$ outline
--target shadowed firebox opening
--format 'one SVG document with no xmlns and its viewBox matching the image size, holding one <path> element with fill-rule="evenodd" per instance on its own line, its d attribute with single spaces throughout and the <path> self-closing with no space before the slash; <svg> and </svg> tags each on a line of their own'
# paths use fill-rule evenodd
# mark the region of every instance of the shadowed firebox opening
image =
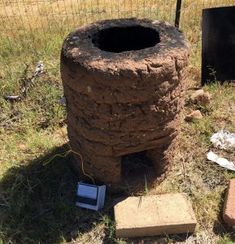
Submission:
<svg viewBox="0 0 235 244">
<path fill-rule="evenodd" d="M 124 186 L 128 187 L 130 191 L 135 191 L 135 189 L 143 189 L 150 186 L 154 180 L 156 176 L 156 172 L 152 161 L 147 155 L 146 151 L 142 151 L 142 152 L 135 153 L 126 155 L 122 157 L 122 182 Z"/>
<path fill-rule="evenodd" d="M 137 50 L 155 46 L 160 40 L 159 33 L 155 30 L 151 28 L 135 25 L 137 26 L 119 27 L 113 27 L 104 29 L 99 31 L 93 35 L 92 40 L 93 44 L 100 49 L 104 51 L 118 53 L 126 51 Z"/>
</svg>

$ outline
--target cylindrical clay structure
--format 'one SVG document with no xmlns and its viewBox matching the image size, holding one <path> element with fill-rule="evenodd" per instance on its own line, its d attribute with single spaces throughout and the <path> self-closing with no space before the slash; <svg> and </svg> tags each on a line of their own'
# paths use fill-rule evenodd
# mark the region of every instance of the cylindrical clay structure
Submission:
<svg viewBox="0 0 235 244">
<path fill-rule="evenodd" d="M 61 55 L 61 71 L 67 107 L 68 135 L 72 149 L 80 153 L 83 157 L 83 167 L 85 172 L 108 185 L 117 185 L 121 180 L 121 162 L 122 156 L 137 152 L 146 151 L 155 166 L 157 174 L 161 174 L 165 172 L 169 165 L 174 152 L 175 138 L 178 132 L 180 124 L 180 114 L 183 104 L 183 93 L 186 76 L 186 68 L 188 61 L 188 46 L 182 34 L 175 28 L 167 23 L 142 19 L 119 19 L 101 21 L 78 29 L 70 34 L 64 42 Z M 78 171 L 82 168 L 80 158 L 75 154 L 75 161 Z"/>
</svg>

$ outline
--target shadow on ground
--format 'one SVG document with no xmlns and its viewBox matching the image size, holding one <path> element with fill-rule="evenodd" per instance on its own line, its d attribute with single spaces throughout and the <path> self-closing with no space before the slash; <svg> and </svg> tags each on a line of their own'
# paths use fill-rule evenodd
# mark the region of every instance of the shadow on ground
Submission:
<svg viewBox="0 0 235 244">
<path fill-rule="evenodd" d="M 19 244 L 38 243 L 47 243 L 45 244 L 66 242 L 79 243 L 117 243 L 113 221 L 113 205 L 126 196 L 114 195 L 108 195 L 106 201 L 106 206 L 103 212 L 95 212 L 83 209 L 80 209 L 75 206 L 76 196 L 76 187 L 78 179 L 72 172 L 70 167 L 71 155 L 63 158 L 54 155 L 60 155 L 68 150 L 67 144 L 61 147 L 55 148 L 48 154 L 33 160 L 27 163 L 22 162 L 21 166 L 13 167 L 6 172 L 0 182 L 0 240 L 4 243 L 15 243 Z M 151 238 L 138 238 L 126 240 L 129 243 L 168 243 L 169 238 L 163 237 L 153 237 Z M 171 236 L 172 239 L 180 241 L 187 239 L 186 235 L 180 236 Z M 103 224 L 101 228 L 96 228 L 99 224 Z M 80 236 L 88 236 L 79 240 Z"/>
<path fill-rule="evenodd" d="M 73 174 L 68 166 L 70 157 L 63 158 L 57 157 L 53 159 L 54 155 L 59 154 L 67 150 L 65 145 L 51 151 L 49 154 L 31 161 L 26 165 L 10 168 L 4 175 L 0 182 L 0 230 L 0 239 L 4 243 L 59 243 L 63 241 L 70 241 L 76 238 L 81 234 L 88 232 L 96 225 L 104 220 L 105 213 L 99 213 L 80 209 L 75 206 L 75 196 L 76 186 L 78 179 Z M 110 233 L 104 233 L 102 239 L 107 239 L 106 243 L 109 243 Z M 52 158 L 51 162 L 45 165 L 46 161 Z"/>
<path fill-rule="evenodd" d="M 101 212 L 95 212 L 83 209 L 80 209 L 75 206 L 76 196 L 76 187 L 78 179 L 72 172 L 69 166 L 71 161 L 71 155 L 64 158 L 54 156 L 67 151 L 68 149 L 67 144 L 54 149 L 46 155 L 35 159 L 27 163 L 23 162 L 19 166 L 10 168 L 4 175 L 0 181 L 0 243 L 15 243 L 19 244 L 38 243 L 47 243 L 45 244 L 66 242 L 79 243 L 116 243 L 119 241 L 115 239 L 115 228 L 114 228 L 112 207 L 117 202 L 112 199 L 118 199 L 117 195 L 107 196 L 105 209 Z M 128 239 L 126 243 L 156 243 L 183 242 L 191 240 L 198 240 L 194 235 L 175 235 L 159 237 Z M 217 222 L 214 227 L 214 232 L 222 236 L 229 232 Z M 234 238 L 234 234 L 230 233 L 231 238 Z M 101 228 L 97 227 L 101 224 Z"/>
</svg>

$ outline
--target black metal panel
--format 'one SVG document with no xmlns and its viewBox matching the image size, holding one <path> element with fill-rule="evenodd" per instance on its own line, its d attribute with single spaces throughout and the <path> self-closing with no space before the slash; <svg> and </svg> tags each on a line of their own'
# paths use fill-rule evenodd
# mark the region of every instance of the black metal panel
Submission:
<svg viewBox="0 0 235 244">
<path fill-rule="evenodd" d="M 231 80 L 235 80 L 235 6 L 233 7 L 226 7 L 206 9 L 203 10 L 202 19 L 202 84 L 216 80 L 222 81 Z"/>
</svg>

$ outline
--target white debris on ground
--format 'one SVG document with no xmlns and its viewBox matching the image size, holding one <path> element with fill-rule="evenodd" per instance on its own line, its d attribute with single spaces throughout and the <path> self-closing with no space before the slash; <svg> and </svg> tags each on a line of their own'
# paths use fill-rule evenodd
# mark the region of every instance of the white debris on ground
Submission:
<svg viewBox="0 0 235 244">
<path fill-rule="evenodd" d="M 223 130 L 220 130 L 220 131 L 212 135 L 211 139 L 210 140 L 212 143 L 214 147 L 225 150 L 231 151 L 235 150 L 235 133 L 231 133 L 227 131 Z"/>
<path fill-rule="evenodd" d="M 19 95 L 8 95 L 4 96 L 5 99 L 9 101 L 18 101 L 22 100 L 25 97 L 29 90 L 34 84 L 36 79 L 37 78 L 42 74 L 44 73 L 44 66 L 43 61 L 39 61 L 37 64 L 33 73 L 32 76 L 27 79 L 27 83 L 25 82 L 24 81 L 23 85 L 20 90 Z M 27 67 L 25 71 L 26 73 L 27 69 Z"/>
<path fill-rule="evenodd" d="M 235 133 L 231 133 L 222 129 L 216 133 L 215 133 L 211 136 L 210 140 L 215 148 L 222 149 L 222 150 L 231 151 L 233 152 L 235 149 Z M 207 154 L 207 159 L 216 163 L 222 167 L 223 167 L 229 170 L 235 171 L 235 166 L 234 162 L 228 160 L 224 158 L 218 156 L 218 155 L 211 151 L 210 150 Z"/>
<path fill-rule="evenodd" d="M 37 64 L 37 65 L 34 72 L 33 77 L 34 77 L 38 76 L 44 72 L 44 66 L 43 61 L 39 61 Z"/>
<path fill-rule="evenodd" d="M 235 166 L 233 162 L 232 161 L 228 161 L 227 159 L 220 157 L 216 154 L 211 151 L 210 150 L 207 154 L 207 159 L 216 163 L 222 167 L 223 167 L 229 170 L 235 171 Z"/>
</svg>

